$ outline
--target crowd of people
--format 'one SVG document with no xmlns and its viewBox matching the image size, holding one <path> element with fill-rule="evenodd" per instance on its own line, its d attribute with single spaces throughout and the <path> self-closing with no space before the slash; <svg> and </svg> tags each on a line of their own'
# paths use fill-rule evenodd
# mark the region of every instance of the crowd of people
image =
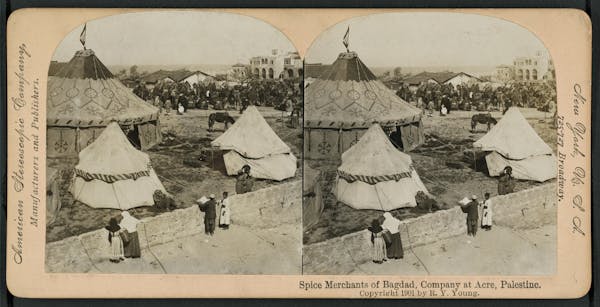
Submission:
<svg viewBox="0 0 600 307">
<path fill-rule="evenodd" d="M 450 84 L 423 83 L 415 89 L 405 83 L 397 89 L 396 94 L 403 99 L 429 112 L 438 111 L 445 107 L 448 113 L 452 110 L 503 111 L 512 106 L 534 108 L 546 112 L 554 112 L 556 108 L 556 91 L 554 82 L 543 82 L 539 83 L 512 83 L 495 87 L 490 84 L 467 84 L 454 86 Z"/>
<path fill-rule="evenodd" d="M 188 108 L 223 110 L 243 110 L 249 105 L 274 107 L 276 109 L 290 111 L 302 108 L 302 81 L 288 79 L 284 80 L 257 80 L 253 79 L 246 82 L 235 84 L 224 82 L 196 83 L 192 85 L 186 82 L 177 83 L 173 82 L 159 81 L 151 88 L 140 80 L 133 89 L 134 94 L 163 110 L 167 112 L 174 110 L 178 111 L 182 109 L 184 113 Z"/>
</svg>

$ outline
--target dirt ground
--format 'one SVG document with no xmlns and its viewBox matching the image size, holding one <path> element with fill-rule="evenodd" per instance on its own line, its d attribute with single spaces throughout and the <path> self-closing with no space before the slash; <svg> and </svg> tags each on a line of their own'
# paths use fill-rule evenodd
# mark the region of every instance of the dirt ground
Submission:
<svg viewBox="0 0 600 307">
<path fill-rule="evenodd" d="M 190 109 L 185 115 L 176 115 L 173 111 L 169 115 L 161 114 L 161 128 L 163 135 L 163 142 L 148 151 L 154 169 L 168 192 L 174 196 L 178 207 L 184 208 L 194 205 L 196 199 L 212 193 L 219 195 L 225 190 L 235 194 L 235 177 L 227 176 L 220 153 L 211 151 L 210 142 L 223 133 L 224 129 L 223 124 L 216 123 L 213 132 L 208 132 L 208 115 L 215 111 Z M 60 186 L 62 207 L 54 223 L 46 226 L 46 236 L 47 242 L 57 241 L 68 237 L 104 227 L 111 217 L 120 216 L 120 210 L 112 209 L 94 209 L 73 199 L 67 190 L 78 158 L 62 158 L 60 159 L 48 159 L 48 166 L 60 170 Z M 259 107 L 260 112 L 280 138 L 288 144 L 298 159 L 302 158 L 302 131 L 300 127 L 290 128 L 282 118 L 282 112 L 266 107 Z M 161 213 L 153 207 L 141 207 L 130 210 L 136 218 L 154 216 Z M 257 180 L 254 185 L 254 190 L 300 178 L 303 171 L 299 167 L 295 177 L 279 182 L 264 180 Z M 238 111 L 229 111 L 235 119 L 240 115 Z"/>
<path fill-rule="evenodd" d="M 429 192 L 442 204 L 442 208 L 450 208 L 457 205 L 458 200 L 473 194 L 483 197 L 484 192 L 488 192 L 493 196 L 497 194 L 497 179 L 488 175 L 484 159 L 478 160 L 476 169 L 470 155 L 465 155 L 463 151 L 472 149 L 472 143 L 485 135 L 487 128 L 482 125 L 477 127 L 475 132 L 470 131 L 470 117 L 479 112 L 471 111 L 456 111 L 444 117 L 437 115 L 423 117 L 423 123 L 425 128 L 426 142 L 415 150 L 409 153 L 412 158 L 414 166 Z M 375 210 L 356 210 L 342 203 L 337 202 L 332 190 L 335 179 L 335 171 L 339 165 L 340 161 L 323 161 L 311 160 L 307 163 L 313 168 L 324 172 L 324 210 L 319 222 L 304 232 L 304 244 L 315 243 L 364 229 L 369 226 L 372 220 L 381 216 L 383 212 Z M 556 151 L 556 133 L 549 115 L 534 109 L 521 109 L 521 111 L 538 134 L 548 145 Z M 392 211 L 392 214 L 401 220 L 418 216 L 427 213 L 415 208 L 403 208 Z M 517 181 L 516 186 L 517 191 L 541 184 L 530 181 Z M 493 112 L 492 116 L 497 119 L 501 118 L 502 114 L 498 112 Z"/>
<path fill-rule="evenodd" d="M 479 230 L 475 238 L 466 235 L 458 236 L 442 240 L 438 242 L 405 250 L 403 259 L 395 260 L 389 260 L 382 264 L 377 264 L 370 262 L 359 265 L 351 274 L 356 275 L 487 275 L 551 275 L 556 272 L 556 225 L 546 225 L 539 228 L 531 229 L 514 229 L 496 226 L 490 231 Z"/>
</svg>

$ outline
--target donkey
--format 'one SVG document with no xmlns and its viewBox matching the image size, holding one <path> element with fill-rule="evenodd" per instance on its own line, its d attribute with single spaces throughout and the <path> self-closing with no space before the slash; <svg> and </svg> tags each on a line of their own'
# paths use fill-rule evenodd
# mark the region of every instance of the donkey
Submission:
<svg viewBox="0 0 600 307">
<path fill-rule="evenodd" d="M 235 122 L 234 118 L 229 115 L 228 112 L 216 112 L 210 114 L 208 120 L 208 131 L 213 131 L 213 127 L 215 123 L 215 122 L 224 123 L 225 130 L 227 130 L 229 124 L 233 124 Z"/>
<path fill-rule="evenodd" d="M 472 116 L 471 121 L 471 130 L 474 131 L 478 123 L 483 124 L 487 124 L 487 130 L 489 131 L 492 124 L 494 125 L 497 124 L 497 120 L 492 117 L 490 113 L 480 113 Z"/>
</svg>

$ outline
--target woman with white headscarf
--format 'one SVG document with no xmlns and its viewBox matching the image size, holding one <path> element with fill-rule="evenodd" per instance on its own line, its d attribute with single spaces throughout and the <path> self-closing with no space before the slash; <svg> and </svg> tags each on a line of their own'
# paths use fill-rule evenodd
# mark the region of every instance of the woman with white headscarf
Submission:
<svg viewBox="0 0 600 307">
<path fill-rule="evenodd" d="M 141 255 L 140 247 L 139 238 L 137 230 L 137 224 L 141 222 L 137 218 L 132 217 L 128 211 L 124 211 L 120 214 L 122 215 L 122 219 L 119 225 L 122 229 L 126 230 L 128 234 L 128 242 L 124 246 L 124 256 L 127 258 L 139 258 Z"/>
<path fill-rule="evenodd" d="M 399 259 L 403 258 L 403 250 L 401 238 L 399 228 L 400 224 L 400 220 L 392 216 L 391 212 L 386 212 L 382 215 L 385 219 L 382 225 L 382 228 L 390 232 L 392 238 L 391 243 L 389 247 L 387 247 L 387 258 L 392 259 Z"/>
</svg>

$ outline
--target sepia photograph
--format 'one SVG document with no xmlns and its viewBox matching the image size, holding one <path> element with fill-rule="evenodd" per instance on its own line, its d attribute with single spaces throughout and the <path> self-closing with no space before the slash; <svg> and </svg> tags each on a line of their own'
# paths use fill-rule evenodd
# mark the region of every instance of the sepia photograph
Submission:
<svg viewBox="0 0 600 307">
<path fill-rule="evenodd" d="M 7 249 L 7 288 L 17 298 L 196 298 L 487 299 L 574 298 L 587 294 L 592 280 L 591 155 L 592 30 L 587 12 L 571 9 L 547 9 L 233 8 L 46 8 L 18 9 L 7 20 Z M 42 37 L 31 28 L 45 29 Z"/>
<path fill-rule="evenodd" d="M 50 273 L 244 274 L 301 274 L 302 222 L 301 188 L 303 63 L 293 44 L 277 29 L 263 21 L 238 14 L 210 12 L 156 11 L 124 14 L 92 20 L 71 31 L 56 48 L 48 72 L 47 124 L 46 239 L 45 270 Z"/>
<path fill-rule="evenodd" d="M 305 59 L 304 106 L 304 196 L 303 273 L 336 275 L 553 275 L 556 271 L 557 245 L 557 184 L 557 111 L 556 78 L 552 58 L 545 46 L 532 32 L 514 23 L 502 19 L 471 14 L 443 12 L 374 14 L 345 20 L 320 34 L 307 51 Z"/>
</svg>

